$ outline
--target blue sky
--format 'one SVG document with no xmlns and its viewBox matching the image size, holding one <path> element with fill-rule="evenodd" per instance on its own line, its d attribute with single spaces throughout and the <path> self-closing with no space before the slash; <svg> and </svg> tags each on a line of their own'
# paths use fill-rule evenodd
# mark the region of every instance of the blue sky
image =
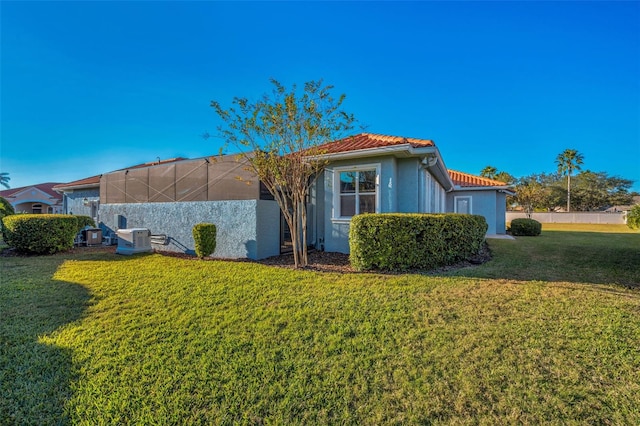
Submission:
<svg viewBox="0 0 640 426">
<path fill-rule="evenodd" d="M 535 173 L 555 171 L 554 158 L 566 148 L 576 149 L 585 156 L 583 168 L 635 180 L 633 189 L 640 192 L 640 2 L 240 2 L 1 2 L 1 126 L 0 171 L 10 173 L 12 188 L 48 181 L 66 182 L 161 158 L 206 156 L 218 153 L 222 142 L 200 137 L 205 132 L 214 132 L 219 123 L 209 102 L 214 99 L 228 105 L 234 96 L 256 98 L 270 90 L 269 78 L 275 78 L 287 85 L 320 79 L 335 86 L 335 94 L 346 93 L 345 107 L 371 132 L 435 140 L 448 168 L 478 174 L 487 164 L 518 177 Z"/>
</svg>

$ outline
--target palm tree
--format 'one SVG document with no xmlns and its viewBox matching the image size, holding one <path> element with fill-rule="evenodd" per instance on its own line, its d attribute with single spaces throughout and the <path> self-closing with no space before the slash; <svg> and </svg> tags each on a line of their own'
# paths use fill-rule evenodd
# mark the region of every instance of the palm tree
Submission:
<svg viewBox="0 0 640 426">
<path fill-rule="evenodd" d="M 10 189 L 8 182 L 10 180 L 9 173 L 7 172 L 1 172 L 0 175 L 0 185 L 4 186 L 6 189 Z"/>
<path fill-rule="evenodd" d="M 583 162 L 584 157 L 577 150 L 571 149 L 565 149 L 562 153 L 557 156 L 556 161 L 558 168 L 558 173 L 562 176 L 567 175 L 567 212 L 570 212 L 570 181 L 571 176 L 575 170 L 580 170 L 580 166 Z"/>
<path fill-rule="evenodd" d="M 483 177 L 491 179 L 495 179 L 498 173 L 498 171 L 496 167 L 490 166 L 486 166 L 486 167 L 482 169 L 480 175 Z"/>
</svg>

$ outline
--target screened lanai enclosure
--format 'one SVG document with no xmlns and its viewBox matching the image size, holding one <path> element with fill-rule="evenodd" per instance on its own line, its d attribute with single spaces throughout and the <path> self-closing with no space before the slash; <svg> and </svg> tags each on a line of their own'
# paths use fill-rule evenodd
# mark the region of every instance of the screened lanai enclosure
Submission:
<svg viewBox="0 0 640 426">
<path fill-rule="evenodd" d="M 217 245 L 213 257 L 230 258 L 249 258 L 258 259 L 279 254 L 283 243 L 282 236 L 280 209 L 269 192 L 249 168 L 247 160 L 240 156 L 229 155 L 192 159 L 177 159 L 145 165 L 103 174 L 100 180 L 100 221 L 108 228 L 114 230 L 125 228 L 148 228 L 152 234 L 165 236 L 161 244 L 154 244 L 154 249 L 194 253 L 193 226 L 199 223 L 214 223 L 217 228 Z"/>
<path fill-rule="evenodd" d="M 158 164 L 121 170 L 102 175 L 100 183 L 100 199 L 102 203 L 110 204 L 117 203 L 146 203 L 235 200 L 248 200 L 252 199 L 273 200 L 272 196 L 260 182 L 253 172 L 249 171 L 247 160 L 237 155 L 227 155 L 188 160 L 170 160 Z"/>
</svg>

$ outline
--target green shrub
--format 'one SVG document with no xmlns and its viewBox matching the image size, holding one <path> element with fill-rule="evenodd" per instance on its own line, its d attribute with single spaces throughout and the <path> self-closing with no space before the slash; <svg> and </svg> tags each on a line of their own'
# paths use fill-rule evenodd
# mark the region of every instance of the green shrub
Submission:
<svg viewBox="0 0 640 426">
<path fill-rule="evenodd" d="M 627 226 L 631 229 L 640 229 L 640 204 L 634 205 L 627 214 Z"/>
<path fill-rule="evenodd" d="M 2 219 L 3 225 L 2 229 L 4 241 L 19 252 L 33 254 L 53 253 L 73 248 L 73 239 L 77 232 L 77 221 L 75 217 L 70 215 L 48 214 L 21 214 L 8 216 Z"/>
<path fill-rule="evenodd" d="M 3 217 L 15 214 L 15 211 L 13 207 L 5 198 L 1 197 L 0 198 L 0 221 Z"/>
<path fill-rule="evenodd" d="M 479 252 L 483 244 L 488 226 L 484 216 L 460 214 L 365 214 L 352 217 L 349 236 L 351 266 L 357 270 L 379 269 L 384 270 L 430 269 L 451 264 L 471 257 Z"/>
<path fill-rule="evenodd" d="M 78 215 L 73 217 L 77 218 L 76 219 L 77 223 L 77 233 L 87 226 L 94 228 L 96 227 L 95 221 L 90 217 L 88 216 Z"/>
<path fill-rule="evenodd" d="M 511 234 L 515 236 L 537 236 L 541 234 L 541 223 L 535 220 L 531 219 L 521 218 L 513 219 L 511 223 Z"/>
<path fill-rule="evenodd" d="M 211 255 L 215 251 L 216 245 L 216 236 L 217 230 L 215 224 L 205 223 L 195 224 L 192 230 L 193 237 L 195 242 L 195 252 L 198 257 L 203 258 Z"/>
</svg>

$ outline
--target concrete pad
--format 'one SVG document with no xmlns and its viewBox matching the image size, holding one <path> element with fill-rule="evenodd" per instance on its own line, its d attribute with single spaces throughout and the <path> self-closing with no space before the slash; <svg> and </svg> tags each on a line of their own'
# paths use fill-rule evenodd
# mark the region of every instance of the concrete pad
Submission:
<svg viewBox="0 0 640 426">
<path fill-rule="evenodd" d="M 485 238 L 490 239 L 501 239 L 514 240 L 516 239 L 512 236 L 507 234 L 487 234 L 485 237 Z"/>
</svg>

